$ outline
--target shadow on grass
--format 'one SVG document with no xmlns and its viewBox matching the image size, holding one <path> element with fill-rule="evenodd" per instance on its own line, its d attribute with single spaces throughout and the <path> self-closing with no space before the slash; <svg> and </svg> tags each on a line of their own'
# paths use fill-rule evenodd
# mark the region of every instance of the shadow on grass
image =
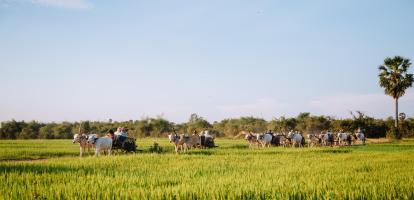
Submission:
<svg viewBox="0 0 414 200">
<path fill-rule="evenodd" d="M 261 152 L 257 154 L 271 155 L 275 155 L 288 154 L 289 152 L 274 151 L 263 151 L 265 152 Z"/>
<path fill-rule="evenodd" d="M 247 145 L 233 145 L 231 146 L 225 148 L 227 149 L 249 149 L 249 146 Z"/>
<path fill-rule="evenodd" d="M 94 173 L 95 169 L 86 167 L 78 168 L 74 168 L 63 166 L 56 166 L 38 165 L 30 164 L 8 165 L 4 165 L 0 164 L 0 173 L 24 173 L 45 174 L 53 174 L 66 173 L 89 174 Z"/>
<path fill-rule="evenodd" d="M 79 153 L 75 153 L 57 152 L 52 153 L 48 152 L 43 152 L 39 153 L 35 153 L 20 155 L 7 155 L 1 158 L 0 157 L 0 162 L 15 161 L 35 161 L 44 160 L 52 158 L 69 157 L 79 157 Z M 85 153 L 84 155 L 92 155 L 94 154 L 89 154 Z"/>
<path fill-rule="evenodd" d="M 324 149 L 326 150 L 316 151 L 317 152 L 326 153 L 337 154 L 341 154 L 352 153 L 352 150 L 350 149 Z"/>
<path fill-rule="evenodd" d="M 226 153 L 222 152 L 219 154 L 228 154 L 245 155 L 259 155 L 257 156 L 264 155 L 276 155 L 289 154 L 294 152 L 289 152 L 279 151 L 263 149 L 248 149 L 244 151 L 237 151 Z"/>
<path fill-rule="evenodd" d="M 373 167 L 366 165 L 364 165 L 360 167 L 355 170 L 355 172 L 362 173 L 371 173 L 369 172 L 373 171 Z"/>
<path fill-rule="evenodd" d="M 214 155 L 214 152 L 210 151 L 189 151 L 183 154 L 188 155 L 196 155 L 209 156 Z"/>
<path fill-rule="evenodd" d="M 158 181 L 152 186 L 155 187 L 161 187 L 159 188 L 172 187 L 177 186 L 181 183 L 180 182 L 171 180 L 164 180 L 162 181 Z"/>
</svg>

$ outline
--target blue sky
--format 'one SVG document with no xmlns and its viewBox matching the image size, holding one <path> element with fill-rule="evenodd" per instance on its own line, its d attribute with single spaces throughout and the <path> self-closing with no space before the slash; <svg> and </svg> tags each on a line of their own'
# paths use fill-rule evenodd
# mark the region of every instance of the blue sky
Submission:
<svg viewBox="0 0 414 200">
<path fill-rule="evenodd" d="M 382 118 L 393 115 L 393 102 L 378 85 L 377 68 L 387 56 L 399 55 L 414 59 L 414 2 L 409 0 L 393 1 L 370 0 L 364 1 L 204 1 L 143 1 L 127 0 L 123 1 L 57 0 L 0 0 L 0 81 L 2 92 L 0 99 L 0 120 L 37 120 L 41 121 L 106 120 L 110 118 L 117 120 L 140 119 L 147 116 L 161 116 L 176 122 L 186 121 L 191 113 L 197 113 L 211 121 L 232 117 L 253 116 L 269 119 L 282 116 L 295 116 L 301 112 L 345 118 L 350 116 L 349 111 L 360 110 L 371 116 Z M 414 90 L 410 89 L 401 101 L 401 111 L 414 117 Z"/>
</svg>

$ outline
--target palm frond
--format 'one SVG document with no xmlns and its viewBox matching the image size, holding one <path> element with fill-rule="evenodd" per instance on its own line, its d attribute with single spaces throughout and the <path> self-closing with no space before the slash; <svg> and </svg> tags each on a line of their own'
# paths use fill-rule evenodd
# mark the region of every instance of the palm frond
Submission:
<svg viewBox="0 0 414 200">
<path fill-rule="evenodd" d="M 378 67 L 379 71 L 379 83 L 381 87 L 383 87 L 386 94 L 396 99 L 401 97 L 405 94 L 405 90 L 412 86 L 414 81 L 413 74 L 407 73 L 411 63 L 409 59 L 406 59 L 400 56 L 396 56 L 392 58 L 388 57 L 384 59 L 384 64 Z"/>
</svg>

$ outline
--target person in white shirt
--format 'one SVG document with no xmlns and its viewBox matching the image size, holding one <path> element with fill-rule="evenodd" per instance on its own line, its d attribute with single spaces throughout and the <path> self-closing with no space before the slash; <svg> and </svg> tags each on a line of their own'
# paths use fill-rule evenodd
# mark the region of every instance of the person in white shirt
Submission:
<svg viewBox="0 0 414 200">
<path fill-rule="evenodd" d="M 116 132 L 114 134 L 117 136 L 121 135 L 122 131 L 122 127 L 118 127 Z"/>
<path fill-rule="evenodd" d="M 204 133 L 205 138 L 212 138 L 212 136 L 210 135 L 208 130 L 205 130 Z"/>
<path fill-rule="evenodd" d="M 125 136 L 123 137 L 128 137 L 127 129 L 124 127 L 122 127 L 120 135 Z"/>
</svg>

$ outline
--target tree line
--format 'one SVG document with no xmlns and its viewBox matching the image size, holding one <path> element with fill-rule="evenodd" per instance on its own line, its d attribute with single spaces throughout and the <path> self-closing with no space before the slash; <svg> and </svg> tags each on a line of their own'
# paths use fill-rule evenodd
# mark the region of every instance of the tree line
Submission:
<svg viewBox="0 0 414 200">
<path fill-rule="evenodd" d="M 147 118 L 139 120 L 132 120 L 121 122 L 84 121 L 80 122 L 43 123 L 35 121 L 17 121 L 13 120 L 9 121 L 1 122 L 0 135 L 0 139 L 71 139 L 75 133 L 93 133 L 101 135 L 105 135 L 110 129 L 114 130 L 118 127 L 126 127 L 130 136 L 135 138 L 150 137 L 164 137 L 171 132 L 190 134 L 194 131 L 198 133 L 204 130 L 208 130 L 217 137 L 226 137 L 231 138 L 240 137 L 239 132 L 244 130 L 256 133 L 262 133 L 271 130 L 276 133 L 286 133 L 291 130 L 297 130 L 304 134 L 315 133 L 319 133 L 324 130 L 353 132 L 360 128 L 365 132 L 368 138 L 394 137 L 394 118 L 382 119 L 376 119 L 358 111 L 354 113 L 351 113 L 351 117 L 347 119 L 337 119 L 325 116 L 315 116 L 308 113 L 301 113 L 295 117 L 282 117 L 267 121 L 261 118 L 249 117 L 244 117 L 232 119 L 225 119 L 219 122 L 215 122 L 211 123 L 196 114 L 192 114 L 187 122 L 183 123 L 174 123 L 160 117 L 156 118 Z M 405 115 L 400 115 L 399 131 L 403 137 L 414 137 L 414 118 L 405 118 Z"/>
</svg>

